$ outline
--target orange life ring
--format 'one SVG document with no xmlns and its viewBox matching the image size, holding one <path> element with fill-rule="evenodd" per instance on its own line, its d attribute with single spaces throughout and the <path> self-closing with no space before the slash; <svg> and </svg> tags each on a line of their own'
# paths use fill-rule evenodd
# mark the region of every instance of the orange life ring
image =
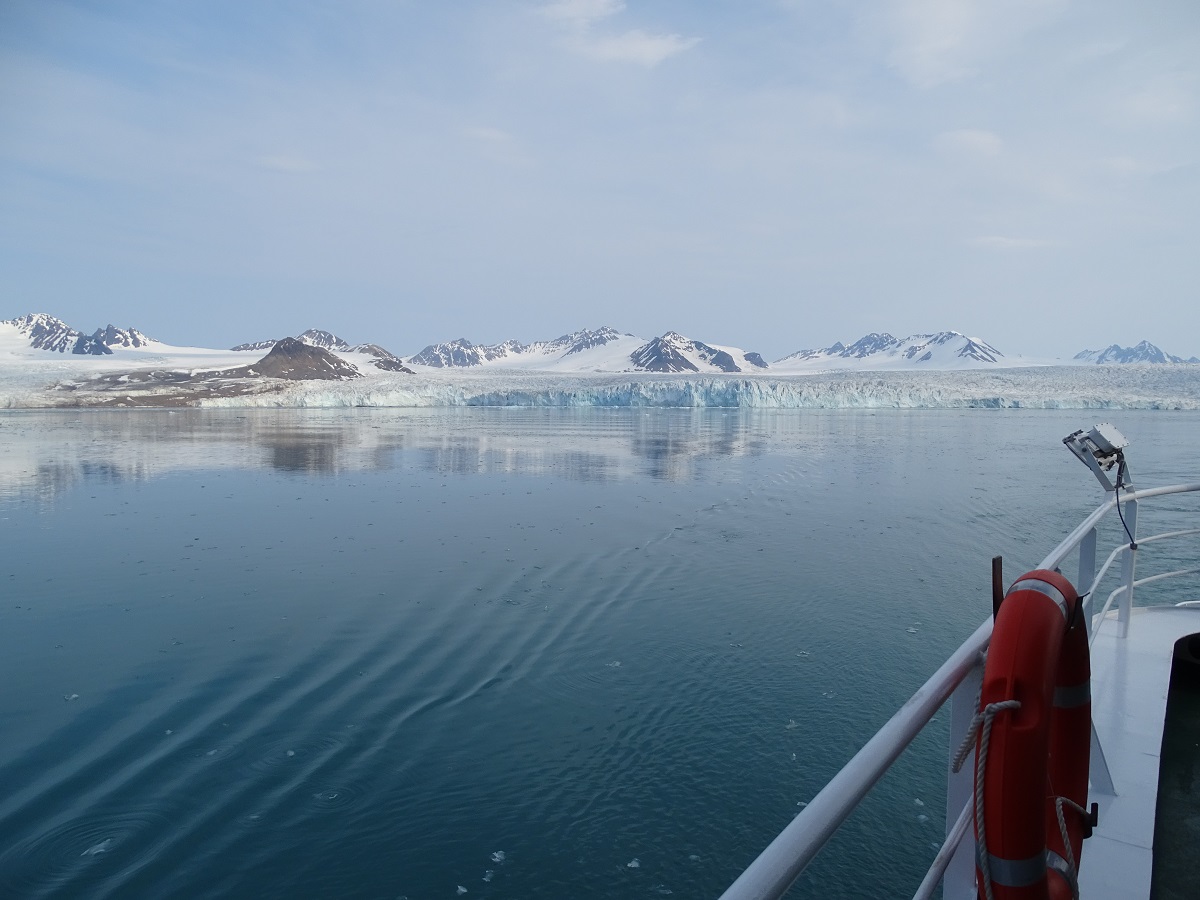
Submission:
<svg viewBox="0 0 1200 900">
<path fill-rule="evenodd" d="M 1056 900 L 1078 896 L 1076 877 L 1085 833 L 1090 833 L 1087 816 L 1080 814 L 1087 797 L 1091 723 L 1089 643 L 1078 596 L 1069 581 L 1057 572 L 1034 570 L 1013 583 L 998 610 L 984 672 L 980 708 L 986 711 L 990 704 L 1018 701 L 1019 707 L 995 711 L 985 751 L 986 728 L 980 731 L 976 749 L 976 785 L 982 784 L 982 797 L 976 796 L 977 877 L 980 897 L 985 897 L 984 878 L 990 880 L 993 900 Z M 1059 822 L 1060 808 L 1068 839 L 1064 843 Z"/>
</svg>

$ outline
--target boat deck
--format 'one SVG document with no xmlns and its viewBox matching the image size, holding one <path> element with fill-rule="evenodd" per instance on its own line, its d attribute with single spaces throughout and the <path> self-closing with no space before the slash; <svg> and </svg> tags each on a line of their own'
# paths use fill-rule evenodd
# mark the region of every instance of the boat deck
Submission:
<svg viewBox="0 0 1200 900">
<path fill-rule="evenodd" d="M 1133 609 L 1127 639 L 1118 639 L 1115 611 L 1105 618 L 1093 646 L 1093 720 L 1113 782 L 1115 793 L 1107 793 L 1093 783 L 1089 799 L 1099 805 L 1099 823 L 1092 838 L 1085 842 L 1080 869 L 1080 895 L 1085 898 L 1136 900 L 1150 897 L 1153 841 L 1161 748 L 1174 645 L 1179 638 L 1200 631 L 1200 607 L 1145 607 Z"/>
</svg>

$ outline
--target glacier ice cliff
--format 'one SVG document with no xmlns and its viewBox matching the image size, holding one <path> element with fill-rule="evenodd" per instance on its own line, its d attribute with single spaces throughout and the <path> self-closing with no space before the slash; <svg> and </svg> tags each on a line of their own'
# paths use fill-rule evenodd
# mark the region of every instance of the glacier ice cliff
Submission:
<svg viewBox="0 0 1200 900">
<path fill-rule="evenodd" d="M 212 407 L 628 407 L 822 409 L 891 408 L 1200 409 L 1200 372 L 1190 367 L 1083 368 L 1067 366 L 1002 370 L 943 372 L 834 373 L 793 377 L 673 376 L 498 374 L 472 377 L 380 376 L 342 383 L 292 384 L 270 393 L 206 400 L 201 405 Z"/>
</svg>

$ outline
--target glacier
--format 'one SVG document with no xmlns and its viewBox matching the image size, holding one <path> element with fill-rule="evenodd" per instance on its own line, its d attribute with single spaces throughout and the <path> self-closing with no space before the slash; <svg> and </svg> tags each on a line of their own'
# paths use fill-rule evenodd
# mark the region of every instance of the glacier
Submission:
<svg viewBox="0 0 1200 900">
<path fill-rule="evenodd" d="M 1185 366 L 1089 367 L 1063 366 L 996 370 L 824 374 L 786 377 L 754 376 L 557 375 L 501 373 L 472 376 L 382 375 L 336 383 L 293 383 L 269 393 L 203 400 L 199 405 L 209 407 L 337 408 L 358 407 L 609 407 L 807 409 L 925 409 L 950 408 L 1097 409 L 1200 409 L 1200 370 Z"/>
</svg>

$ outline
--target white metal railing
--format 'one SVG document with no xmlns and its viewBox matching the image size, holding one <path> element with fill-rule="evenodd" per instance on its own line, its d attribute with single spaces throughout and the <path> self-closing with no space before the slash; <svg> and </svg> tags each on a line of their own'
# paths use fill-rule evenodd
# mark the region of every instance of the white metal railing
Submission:
<svg viewBox="0 0 1200 900">
<path fill-rule="evenodd" d="M 815 856 L 944 703 L 952 697 L 950 755 L 956 750 L 975 711 L 985 654 L 994 624 L 989 616 L 776 837 L 721 896 L 721 900 L 776 900 L 784 895 Z M 1165 495 L 1200 492 L 1200 482 L 1137 491 L 1115 491 L 1050 552 L 1037 568 L 1056 570 L 1077 550 L 1079 555 L 1079 585 L 1089 584 L 1084 603 L 1085 619 L 1091 623 L 1094 593 L 1113 562 L 1122 557 L 1122 584 L 1108 597 L 1103 614 L 1119 596 L 1118 637 L 1126 637 L 1135 587 L 1165 578 L 1200 572 L 1193 567 L 1137 580 L 1134 576 L 1138 545 L 1200 533 L 1200 528 L 1169 532 L 1137 539 L 1137 503 Z M 929 871 L 914 895 L 914 900 L 927 900 L 944 881 L 944 897 L 974 897 L 973 837 L 969 840 L 973 776 L 966 766 L 961 772 L 948 774 L 946 837 Z M 1120 503 L 1129 540 L 1117 546 L 1097 573 L 1096 568 L 1097 524 Z M 1093 729 L 1092 780 L 1095 786 L 1112 785 Z"/>
</svg>

